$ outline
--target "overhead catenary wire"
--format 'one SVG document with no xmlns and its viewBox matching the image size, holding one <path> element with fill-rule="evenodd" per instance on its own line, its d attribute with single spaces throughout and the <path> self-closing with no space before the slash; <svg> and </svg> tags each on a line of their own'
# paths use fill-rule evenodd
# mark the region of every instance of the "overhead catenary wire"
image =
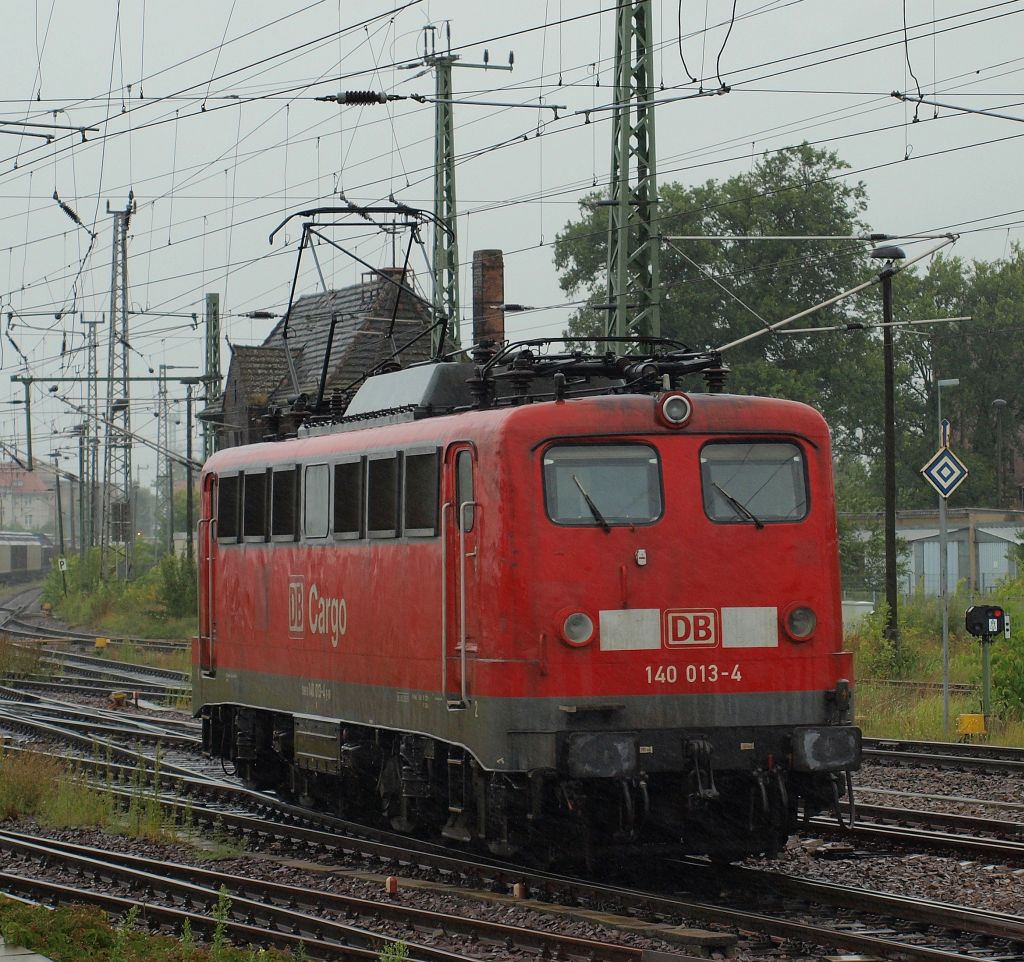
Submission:
<svg viewBox="0 0 1024 962">
<path fill-rule="evenodd" d="M 550 193 L 546 196 L 549 196 L 550 198 Z"/>
</svg>

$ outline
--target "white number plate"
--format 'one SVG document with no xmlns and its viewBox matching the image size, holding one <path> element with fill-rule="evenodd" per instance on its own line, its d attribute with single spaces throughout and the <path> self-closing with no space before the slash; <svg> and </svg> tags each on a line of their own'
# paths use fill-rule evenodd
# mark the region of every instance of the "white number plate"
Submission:
<svg viewBox="0 0 1024 962">
<path fill-rule="evenodd" d="M 720 666 L 715 664 L 699 665 L 690 664 L 685 666 L 669 665 L 646 665 L 646 682 L 650 685 L 673 685 L 681 682 L 687 684 L 712 684 L 742 681 L 742 675 L 738 664 Z"/>
</svg>

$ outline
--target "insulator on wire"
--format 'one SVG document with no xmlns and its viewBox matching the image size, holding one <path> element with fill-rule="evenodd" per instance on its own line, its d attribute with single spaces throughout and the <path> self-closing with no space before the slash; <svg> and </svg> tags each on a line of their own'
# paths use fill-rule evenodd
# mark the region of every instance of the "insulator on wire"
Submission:
<svg viewBox="0 0 1024 962">
<path fill-rule="evenodd" d="M 349 90 L 340 93 L 334 97 L 330 98 L 335 100 L 340 104 L 364 105 L 378 103 L 386 103 L 388 98 L 386 94 L 380 91 L 360 90 Z"/>
</svg>

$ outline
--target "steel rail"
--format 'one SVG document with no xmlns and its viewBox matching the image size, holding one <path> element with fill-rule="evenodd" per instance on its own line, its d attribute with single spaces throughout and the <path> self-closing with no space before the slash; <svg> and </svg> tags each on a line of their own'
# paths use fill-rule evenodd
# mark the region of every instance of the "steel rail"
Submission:
<svg viewBox="0 0 1024 962">
<path fill-rule="evenodd" d="M 130 867 L 100 858 L 107 853 L 95 850 L 88 854 L 77 854 L 47 845 L 20 841 L 6 833 L 0 833 L 8 848 L 20 851 L 38 861 L 53 859 L 74 865 L 77 872 L 124 885 L 143 892 L 148 899 L 151 893 L 160 892 L 187 906 L 193 902 L 215 907 L 220 899 L 218 890 L 200 884 Z M 237 895 L 231 899 L 229 911 L 235 920 L 247 922 L 251 919 L 261 919 L 268 928 L 308 933 L 323 941 L 329 936 L 332 941 L 342 945 L 379 951 L 381 944 L 396 944 L 398 939 L 378 932 L 343 922 L 313 915 L 297 909 Z M 406 941 L 412 957 L 435 962 L 470 962 L 467 956 L 441 949 Z"/>
<path fill-rule="evenodd" d="M 7 894 L 16 893 L 20 901 L 30 901 L 24 896 L 29 895 L 37 903 L 51 905 L 56 903 L 71 904 L 87 903 L 99 906 L 109 913 L 124 916 L 137 906 L 141 907 L 140 920 L 145 923 L 153 921 L 162 926 L 180 930 L 186 919 L 194 930 L 212 937 L 218 923 L 209 915 L 186 908 L 169 907 L 5 872 L 0 872 L 0 886 Z M 312 925 L 288 931 L 265 928 L 252 923 L 228 919 L 223 923 L 225 932 L 239 945 L 261 940 L 275 947 L 295 951 L 304 950 L 308 957 L 323 960 L 350 959 L 378 961 L 380 948 L 370 949 L 343 945 L 320 938 Z M 428 962 L 416 954 L 408 962 Z"/>
<path fill-rule="evenodd" d="M 432 868 L 479 883 L 482 879 L 508 888 L 517 880 L 542 899 L 574 902 L 581 900 L 603 905 L 615 904 L 644 918 L 699 920 L 850 950 L 868 952 L 879 956 L 933 962 L 962 962 L 971 957 L 939 948 L 790 920 L 706 903 L 689 901 L 644 890 L 634 890 L 536 871 L 519 866 L 502 866 L 404 847 L 298 825 L 285 825 L 245 815 L 160 799 L 163 806 L 198 821 L 239 833 L 303 842 L 307 846 L 349 854 L 375 857 L 390 864 Z"/>
<path fill-rule="evenodd" d="M 983 767 L 985 762 L 1007 763 L 1007 770 L 1017 771 L 1024 767 L 1024 748 L 988 745 L 972 743 L 921 741 L 894 739 L 863 739 L 864 754 L 869 757 L 893 760 L 910 759 L 944 767 L 955 767 L 958 762 L 961 767 Z"/>
<path fill-rule="evenodd" d="M 85 732 L 117 738 L 124 738 L 142 742 L 171 746 L 201 748 L 201 739 L 193 736 L 176 733 L 147 730 L 128 725 L 118 726 L 83 720 L 64 718 L 59 721 L 61 726 L 73 731 Z M 49 723 L 47 718 L 39 718 L 31 712 L 19 714 L 22 720 Z M 18 712 L 12 713 L 9 705 L 5 704 L 8 719 Z"/>
<path fill-rule="evenodd" d="M 1024 920 L 1022 916 L 889 893 L 863 890 L 850 885 L 798 877 L 775 871 L 739 866 L 710 867 L 696 860 L 685 860 L 687 868 L 706 867 L 716 879 L 762 888 L 816 902 L 849 909 L 894 915 L 904 919 L 949 930 L 955 928 L 996 938 L 1018 941 L 1024 940 Z"/>
<path fill-rule="evenodd" d="M 129 759 L 136 763 L 142 763 L 145 768 L 154 770 L 158 765 L 157 761 L 142 753 L 132 751 L 109 740 L 90 736 L 46 722 L 24 718 L 16 712 L 7 711 L 0 703 L 0 727 L 4 726 L 18 730 L 26 730 L 32 733 L 73 743 L 90 751 L 102 750 L 117 758 Z M 187 778 L 193 778 L 197 775 L 194 769 L 187 769 L 161 759 L 159 763 L 160 771 L 169 776 Z M 85 763 L 86 759 L 75 759 Z"/>
<path fill-rule="evenodd" d="M 190 675 L 178 670 L 139 665 L 129 662 L 122 662 L 95 656 L 90 656 L 78 653 L 53 651 L 43 648 L 41 652 L 66 665 L 69 664 L 75 667 L 81 666 L 108 671 L 120 671 L 128 675 L 142 675 L 170 679 L 181 683 L 190 682 Z"/>
<path fill-rule="evenodd" d="M 961 835 L 933 831 L 901 825 L 871 824 L 859 822 L 851 829 L 845 829 L 825 819 L 811 819 L 816 829 L 831 836 L 838 836 L 849 839 L 871 840 L 905 847 L 909 845 L 943 851 L 949 850 L 991 857 L 1020 859 L 1024 857 L 1024 842 Z"/>
<path fill-rule="evenodd" d="M 0 701 L 5 702 L 11 707 L 48 713 L 53 718 L 65 718 L 73 721 L 106 722 L 121 728 L 129 727 L 144 732 L 177 736 L 186 736 L 193 742 L 200 743 L 201 727 L 190 719 L 128 714 L 120 710 L 109 710 L 65 702 L 0 684 Z"/>
<path fill-rule="evenodd" d="M 458 856 L 437 846 L 399 836 L 398 844 L 367 837 L 376 831 L 359 825 L 362 836 L 345 834 L 333 825 L 349 825 L 340 819 L 325 817 L 331 826 L 329 830 L 282 822 L 198 804 L 193 800 L 158 799 L 162 807 L 179 818 L 245 836 L 275 838 L 341 854 L 376 859 L 387 864 L 392 873 L 400 866 L 428 868 L 478 884 L 485 881 L 507 889 L 521 881 L 538 898 L 574 903 L 581 900 L 601 905 L 614 904 L 641 917 L 699 920 L 842 949 L 919 962 L 965 962 L 972 957 L 955 952 L 862 933 L 763 915 L 706 903 L 694 902 L 652 892 L 601 884 L 512 865 Z M 276 808 L 279 803 L 256 792 L 193 777 L 182 779 L 182 786 L 197 787 L 237 801 L 241 794 L 248 794 L 266 806 Z M 114 793 L 130 799 L 131 793 L 113 789 Z M 396 838 L 393 833 L 378 833 L 382 837 Z M 305 820 L 315 814 L 300 811 Z M 101 769 L 102 763 L 93 761 L 92 766 Z"/>
<path fill-rule="evenodd" d="M 1007 836 L 1024 836 L 1024 822 L 945 812 L 937 812 L 924 809 L 902 808 L 865 804 L 858 801 L 856 807 L 857 818 L 865 817 L 880 822 L 919 823 L 1003 834 Z"/>
<path fill-rule="evenodd" d="M 78 857 L 101 858 L 104 862 L 197 884 L 216 892 L 223 886 L 229 894 L 262 901 L 269 898 L 306 911 L 332 910 L 347 917 L 369 917 L 401 923 L 413 930 L 435 932 L 470 938 L 474 941 L 539 953 L 545 958 L 563 958 L 600 959 L 604 962 L 650 962 L 652 954 L 637 947 L 572 936 L 484 919 L 466 918 L 395 902 L 374 900 L 335 892 L 254 879 L 213 870 L 146 858 L 129 854 L 102 851 L 66 842 L 0 830 L 0 837 L 13 848 L 31 852 L 39 845 L 46 854 L 55 849 Z"/>
<path fill-rule="evenodd" d="M 32 674 L 25 676 L 2 676 L 5 683 L 15 682 L 22 687 L 37 690 L 93 695 L 107 695 L 128 690 L 139 695 L 154 698 L 181 698 L 191 694 L 191 687 L 171 687 L 136 682 L 130 685 L 116 685 L 111 682 L 105 685 L 94 682 L 87 683 L 83 680 L 77 681 L 55 681 L 54 678 L 71 678 L 68 674 L 52 675 L 43 675 Z"/>
</svg>

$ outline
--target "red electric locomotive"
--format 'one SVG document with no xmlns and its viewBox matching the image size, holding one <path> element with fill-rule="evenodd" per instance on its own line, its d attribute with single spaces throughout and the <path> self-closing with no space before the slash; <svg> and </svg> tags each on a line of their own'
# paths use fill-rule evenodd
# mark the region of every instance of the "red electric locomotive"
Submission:
<svg viewBox="0 0 1024 962">
<path fill-rule="evenodd" d="M 605 844 L 669 842 L 684 850 L 732 857 L 776 850 L 796 828 L 798 816 L 837 803 L 860 759 L 860 731 L 851 725 L 851 655 L 843 649 L 829 432 L 818 412 L 785 400 L 672 390 L 684 374 L 704 370 L 712 386 L 721 373 L 716 356 L 664 349 L 645 357 L 542 355 L 532 342 L 503 350 L 486 364 L 438 363 L 375 376 L 359 390 L 342 422 L 304 428 L 297 439 L 226 449 L 207 460 L 202 481 L 200 636 L 195 644 L 194 691 L 206 749 L 233 762 L 246 779 L 355 816 L 381 811 L 399 830 L 437 833 L 504 853 L 533 848 L 580 851 Z"/>
</svg>

